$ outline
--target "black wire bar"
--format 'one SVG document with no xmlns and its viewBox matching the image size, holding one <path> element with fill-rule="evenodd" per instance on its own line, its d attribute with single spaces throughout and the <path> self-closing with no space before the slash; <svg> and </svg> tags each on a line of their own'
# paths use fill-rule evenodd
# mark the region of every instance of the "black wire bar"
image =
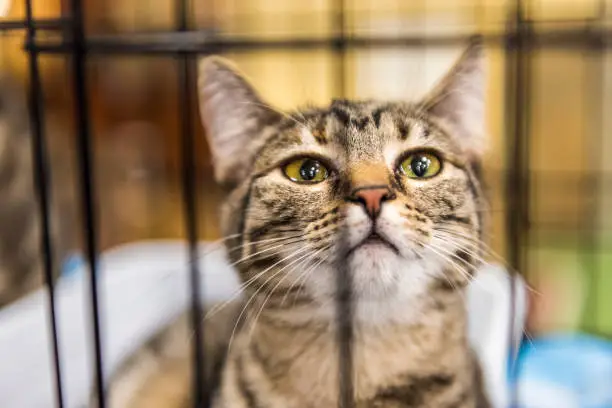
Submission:
<svg viewBox="0 0 612 408">
<path fill-rule="evenodd" d="M 101 326 L 99 312 L 99 302 L 97 252 L 97 226 L 95 202 L 95 179 L 93 174 L 91 137 L 89 109 L 89 99 L 87 89 L 86 59 L 88 51 L 84 31 L 84 10 L 82 0 L 72 0 L 71 7 L 72 18 L 71 23 L 73 43 L 71 55 L 72 59 L 75 117 L 77 133 L 77 150 L 80 179 L 83 223 L 83 230 L 86 256 L 90 273 L 90 283 L 95 365 L 95 389 L 98 408 L 106 408 L 106 391 L 104 386 Z"/>
<path fill-rule="evenodd" d="M 527 137 L 529 133 L 530 103 L 529 93 L 531 72 L 530 59 L 532 32 L 530 24 L 525 21 L 522 0 L 516 0 L 514 12 L 509 19 L 509 30 L 518 34 L 515 41 L 509 41 L 506 45 L 505 86 L 506 100 L 505 104 L 506 172 L 506 195 L 505 200 L 508 206 L 506 213 L 507 243 L 507 257 L 510 268 L 510 317 L 508 341 L 510 350 L 509 361 L 509 373 L 514 377 L 520 339 L 515 336 L 516 322 L 516 276 L 519 272 L 526 273 L 526 251 L 530 229 L 529 220 L 530 203 L 529 198 L 529 142 Z M 512 384 L 509 395 L 509 406 L 515 406 L 517 399 L 517 386 Z"/>
<path fill-rule="evenodd" d="M 34 19 L 31 13 L 28 17 L 28 9 L 26 6 L 26 16 L 25 20 L 14 20 L 0 21 L 0 31 L 26 30 L 32 27 L 35 31 L 38 30 L 45 31 L 62 30 L 69 26 L 70 20 L 66 18 L 48 19 Z M 30 8 L 30 14 L 32 11 Z"/>
<path fill-rule="evenodd" d="M 355 397 L 353 377 L 354 368 L 353 355 L 354 328 L 353 321 L 353 288 L 351 271 L 347 256 L 349 249 L 346 219 L 342 224 L 340 240 L 340 256 L 337 261 L 336 268 L 336 313 L 338 357 L 338 408 L 353 408 L 355 404 Z M 335 28 L 337 38 L 332 44 L 332 49 L 335 55 L 335 67 L 334 72 L 337 96 L 343 98 L 346 94 L 345 78 L 346 74 L 346 48 L 347 50 L 345 0 L 335 0 L 335 9 L 331 14 L 332 24 Z"/>
<path fill-rule="evenodd" d="M 63 396 L 60 357 L 58 337 L 55 296 L 53 246 L 51 238 L 50 201 L 49 187 L 50 173 L 44 129 L 44 98 L 39 66 L 38 54 L 35 50 L 28 54 L 28 64 L 30 81 L 29 90 L 29 108 L 32 137 L 32 147 L 34 170 L 34 182 L 39 206 L 41 227 L 41 243 L 44 278 L 48 292 L 49 320 L 51 331 L 51 345 L 53 353 L 53 366 L 57 408 L 63 408 Z M 25 0 L 25 7 L 27 26 L 26 34 L 28 39 L 34 40 L 36 33 L 32 10 L 32 0 Z"/>
<path fill-rule="evenodd" d="M 327 49 L 331 50 L 361 48 L 401 48 L 434 46 L 449 46 L 465 44 L 471 36 L 447 36 L 374 38 L 359 36 L 335 36 L 330 38 L 312 39 L 307 38 L 283 39 L 260 39 L 249 37 L 230 37 L 224 38 L 207 31 L 187 31 L 185 32 L 165 32 L 144 34 L 122 35 L 96 35 L 88 36 L 86 43 L 88 53 L 97 54 L 164 54 L 183 53 L 203 55 L 220 52 L 245 52 L 257 50 L 296 50 Z M 541 32 L 532 31 L 528 33 L 510 31 L 506 33 L 483 35 L 484 43 L 502 47 L 506 44 L 521 41 L 519 37 L 529 36 L 529 41 L 524 44 L 527 48 L 537 48 L 541 47 L 566 49 L 607 48 L 611 43 L 602 39 L 612 39 L 612 29 L 587 27 L 575 29 L 551 29 Z M 39 40 L 25 44 L 27 50 L 35 50 L 40 53 L 63 54 L 72 53 L 74 47 L 71 41 L 57 42 L 46 40 Z"/>
<path fill-rule="evenodd" d="M 354 338 L 353 315 L 353 291 L 352 277 L 347 257 L 349 247 L 348 240 L 348 233 L 346 221 L 343 221 L 340 239 L 340 255 L 336 267 L 336 315 L 337 331 L 338 361 L 338 408 L 351 408 L 355 407 L 353 375 L 354 368 L 353 359 L 353 342 Z M 332 23 L 337 31 L 337 40 L 333 42 L 332 47 L 336 59 L 334 73 L 338 97 L 345 97 L 346 93 L 345 77 L 346 73 L 346 20 L 344 0 L 336 0 L 335 9 L 332 15 Z"/>
<path fill-rule="evenodd" d="M 208 408 L 211 404 L 211 395 L 206 379 L 204 367 L 206 362 L 203 347 L 203 328 L 202 309 L 200 297 L 200 282 L 201 278 L 198 258 L 198 231 L 196 149 L 192 117 L 193 108 L 191 95 L 195 88 L 191 69 L 192 58 L 188 53 L 180 52 L 178 56 L 178 73 L 179 109 L 181 132 L 182 184 L 184 211 L 184 218 L 187 236 L 188 246 L 191 310 L 191 322 L 193 333 L 193 381 L 192 385 L 193 407 L 198 408 Z M 188 0 L 176 0 L 175 7 L 177 32 L 184 33 L 189 29 L 189 20 L 188 15 L 189 7 Z"/>
</svg>

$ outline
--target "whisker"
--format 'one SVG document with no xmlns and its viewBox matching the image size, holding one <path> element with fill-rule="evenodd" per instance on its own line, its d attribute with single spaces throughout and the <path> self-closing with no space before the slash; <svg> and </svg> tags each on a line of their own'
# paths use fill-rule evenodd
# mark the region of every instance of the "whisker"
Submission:
<svg viewBox="0 0 612 408">
<path fill-rule="evenodd" d="M 431 243 L 426 244 L 426 248 L 433 252 L 433 253 L 437 255 L 443 260 L 447 262 L 458 271 L 461 275 L 466 281 L 468 283 L 472 283 L 473 279 L 467 271 L 460 265 L 454 261 L 449 257 L 442 253 L 438 252 L 438 248 L 433 246 Z"/>
<path fill-rule="evenodd" d="M 231 295 L 229 299 L 220 304 L 216 305 L 205 315 L 204 319 L 210 318 L 231 303 L 245 291 L 250 285 L 252 283 L 261 277 L 268 269 L 258 273 L 245 282 L 241 284 L 239 288 Z M 271 248 L 266 249 L 265 251 L 278 248 L 288 244 L 292 244 L 301 240 L 294 240 L 290 236 L 291 241 L 284 242 Z M 240 262 L 244 261 L 246 257 L 229 265 L 234 266 Z M 316 238 L 323 235 L 323 232 L 318 234 L 312 234 L 313 238 Z M 250 256 L 255 256 L 260 253 L 255 253 Z M 262 251 L 258 251 L 261 253 Z"/>
<path fill-rule="evenodd" d="M 214 306 L 205 316 L 204 319 L 208 319 L 225 307 L 231 303 L 240 295 L 241 295 L 248 286 L 268 270 L 265 270 L 255 275 L 245 282 L 241 284 L 239 288 L 231 295 L 229 299 L 219 305 Z M 271 248 L 266 249 L 255 253 L 241 259 L 229 265 L 230 267 L 234 266 L 239 263 L 245 261 L 247 258 L 259 255 L 260 253 L 279 248 L 284 246 L 287 244 L 291 244 L 298 241 L 292 241 L 290 242 L 284 242 Z"/>
<path fill-rule="evenodd" d="M 286 239 L 295 238 L 302 236 L 302 234 L 291 234 L 293 235 L 288 235 L 280 237 L 266 239 L 247 242 L 230 248 L 224 248 L 227 250 L 228 254 L 232 252 L 237 250 L 246 248 L 250 246 L 254 246 L 260 244 L 279 241 Z"/>
<path fill-rule="evenodd" d="M 436 231 L 444 233 L 449 234 L 449 238 L 455 240 L 459 240 L 470 247 L 474 249 L 484 253 L 485 256 L 490 256 L 504 264 L 504 266 L 507 266 L 507 262 L 498 254 L 485 242 L 478 238 L 464 235 L 457 231 L 452 229 L 448 229 L 436 227 L 434 228 L 434 232 Z"/>
<path fill-rule="evenodd" d="M 289 275 L 292 272 L 298 268 L 302 263 L 310 261 L 310 259 L 314 258 L 318 252 L 304 255 L 291 263 L 282 268 L 279 272 L 283 271 L 285 269 L 292 264 L 297 261 L 301 258 L 304 258 L 293 268 L 283 276 L 275 286 L 270 290 L 268 294 L 265 298 L 258 312 L 256 313 L 251 325 L 251 328 L 249 334 L 249 338 L 252 338 L 256 324 L 266 304 L 269 300 L 274 292 Z M 267 280 L 262 286 L 275 277 L 278 273 Z"/>
<path fill-rule="evenodd" d="M 476 266 L 459 257 L 451 251 L 449 251 L 442 247 L 430 244 L 430 249 L 434 248 L 458 259 L 467 265 L 473 267 Z M 461 271 L 457 269 L 466 280 L 469 283 L 475 283 L 482 286 L 482 283 L 476 280 L 473 275 L 468 272 L 465 268 L 461 267 Z M 448 256 L 444 258 L 457 266 L 460 266 L 453 262 Z"/>
<path fill-rule="evenodd" d="M 301 282 L 297 289 L 299 292 L 294 295 L 294 306 L 301 293 L 301 290 L 306 277 L 310 274 L 310 272 L 314 270 L 324 262 L 328 257 L 323 257 L 317 262 L 310 266 L 309 268 L 304 270 L 294 281 L 289 288 L 287 292 L 281 302 L 282 306 L 285 302 L 288 295 L 298 282 Z M 330 246 L 328 245 L 320 250 L 327 250 Z"/>
<path fill-rule="evenodd" d="M 446 243 L 450 244 L 458 250 L 464 252 L 475 260 L 479 262 L 480 264 L 485 265 L 489 263 L 485 259 L 481 257 L 474 251 L 469 248 L 462 245 L 450 236 L 442 234 L 438 234 L 435 230 L 432 235 L 433 237 L 442 241 Z M 469 262 L 462 258 L 452 251 L 448 251 L 447 253 L 456 258 L 469 265 L 474 266 Z"/>
<path fill-rule="evenodd" d="M 278 275 L 284 268 L 282 268 L 281 271 L 276 272 L 265 282 L 252 294 L 246 303 L 243 307 L 237 319 L 231 334 L 230 339 L 228 346 L 228 354 L 230 351 L 231 347 L 238 325 L 242 318 L 242 317 L 250 304 L 264 285 L 271 279 Z M 297 255 L 306 251 L 310 249 L 308 247 L 304 247 L 297 250 L 291 254 L 284 258 L 278 261 L 260 273 L 262 274 L 271 270 L 276 266 L 285 261 L 292 258 Z"/>
<path fill-rule="evenodd" d="M 440 228 L 436 227 L 435 230 L 453 235 L 453 239 L 462 239 L 465 244 L 469 245 L 473 248 L 477 248 L 483 251 L 487 255 L 492 257 L 503 265 L 507 269 L 512 272 L 516 274 L 521 274 L 517 270 L 510 265 L 504 258 L 491 248 L 488 244 L 477 238 L 464 235 L 461 234 L 456 230 Z M 526 288 L 531 292 L 539 296 L 543 295 L 525 281 Z"/>
<path fill-rule="evenodd" d="M 271 251 L 275 249 L 281 248 L 287 245 L 295 243 L 302 242 L 302 237 L 290 237 L 285 239 L 287 240 L 280 243 L 271 247 L 268 247 L 261 250 L 245 256 L 229 265 L 231 267 L 235 266 L 246 261 L 264 253 Z"/>
<path fill-rule="evenodd" d="M 523 329 L 523 333 L 527 339 L 530 344 L 530 346 L 534 348 L 535 351 L 537 351 L 537 349 L 534 343 L 534 337 L 531 335 L 529 333 L 526 329 Z"/>
<path fill-rule="evenodd" d="M 458 254 L 439 245 L 434 245 L 437 249 L 456 259 L 466 265 L 466 267 L 475 267 L 476 265 L 461 257 Z M 446 239 L 442 236 L 433 234 L 433 237 L 439 240 L 452 245 L 455 242 Z M 471 252 L 461 246 L 453 245 L 457 249 L 462 251 L 471 256 L 472 256 Z M 482 261 L 482 258 L 476 258 L 476 256 L 473 256 L 474 259 L 484 264 L 487 262 Z"/>
<path fill-rule="evenodd" d="M 242 234 L 240 233 L 235 233 L 237 234 L 233 234 L 226 236 L 220 238 L 210 242 L 211 245 L 218 245 L 223 243 L 228 240 L 236 238 L 242 236 Z"/>
</svg>

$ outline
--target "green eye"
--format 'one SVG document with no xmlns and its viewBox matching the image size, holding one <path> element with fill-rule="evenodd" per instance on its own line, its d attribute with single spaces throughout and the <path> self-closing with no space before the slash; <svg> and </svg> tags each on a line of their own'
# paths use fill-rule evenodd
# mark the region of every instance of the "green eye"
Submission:
<svg viewBox="0 0 612 408">
<path fill-rule="evenodd" d="M 410 178 L 417 179 L 424 179 L 432 177 L 438 174 L 441 169 L 441 163 L 439 158 L 432 154 L 428 153 L 417 153 L 408 156 L 400 165 L 400 170 Z"/>
<path fill-rule="evenodd" d="M 284 174 L 292 181 L 300 183 L 316 183 L 321 182 L 328 178 L 329 173 L 327 169 L 320 161 L 310 158 L 302 158 L 293 161 L 283 167 Z"/>
</svg>

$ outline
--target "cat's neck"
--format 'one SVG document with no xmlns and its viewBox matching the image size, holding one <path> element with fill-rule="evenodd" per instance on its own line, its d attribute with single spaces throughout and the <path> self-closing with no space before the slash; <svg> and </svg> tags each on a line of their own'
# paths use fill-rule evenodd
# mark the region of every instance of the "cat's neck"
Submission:
<svg viewBox="0 0 612 408">
<path fill-rule="evenodd" d="M 436 375 L 452 376 L 465 374 L 472 364 L 472 356 L 467 339 L 467 315 L 462 294 L 457 293 L 430 303 L 429 309 L 423 311 L 424 318 L 411 323 L 368 324 L 363 322 L 354 324 L 353 359 L 358 396 L 367 399 L 382 387 L 391 387 L 408 378 Z M 280 318 L 281 313 L 263 310 L 255 326 L 245 325 L 242 335 L 243 346 L 273 373 L 275 383 L 280 382 L 291 391 L 311 396 L 320 401 L 337 395 L 338 352 L 337 331 L 333 321 L 328 322 L 292 323 L 288 318 L 293 311 L 285 311 L 285 318 Z"/>
<path fill-rule="evenodd" d="M 467 313 L 465 293 L 459 289 L 424 297 L 419 300 L 419 310 L 403 310 L 403 316 L 399 316 L 400 305 L 383 306 L 370 303 L 364 306 L 359 305 L 353 306 L 353 314 L 359 314 L 360 309 L 371 309 L 366 318 L 353 316 L 352 324 L 355 343 L 361 347 L 373 346 L 379 341 L 386 343 L 400 340 L 403 348 L 406 341 L 411 344 L 418 344 L 429 342 L 436 344 L 455 341 L 462 342 L 467 338 Z M 295 338 L 296 333 L 315 333 L 320 341 L 327 341 L 337 335 L 337 324 L 341 318 L 337 312 L 337 305 L 329 305 L 325 307 L 304 305 L 288 308 L 261 308 L 256 300 L 251 308 L 242 331 L 247 333 L 251 339 L 262 335 L 266 341 L 288 342 L 292 339 L 298 342 L 305 337 Z M 381 315 L 375 320 L 376 310 L 393 310 L 394 316 Z M 268 340 L 265 335 L 272 335 Z"/>
</svg>

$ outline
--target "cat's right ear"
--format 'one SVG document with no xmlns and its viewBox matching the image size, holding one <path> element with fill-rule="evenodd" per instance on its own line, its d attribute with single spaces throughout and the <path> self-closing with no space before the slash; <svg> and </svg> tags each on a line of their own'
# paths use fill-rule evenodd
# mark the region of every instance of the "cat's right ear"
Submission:
<svg viewBox="0 0 612 408">
<path fill-rule="evenodd" d="M 265 125 L 276 119 L 280 115 L 272 109 L 262 100 L 246 78 L 235 68 L 231 62 L 216 56 L 203 58 L 199 63 L 199 71 L 198 86 L 200 114 L 212 155 L 216 181 L 221 184 L 230 187 L 237 185 L 248 175 L 259 146 L 258 140 Z"/>
</svg>

